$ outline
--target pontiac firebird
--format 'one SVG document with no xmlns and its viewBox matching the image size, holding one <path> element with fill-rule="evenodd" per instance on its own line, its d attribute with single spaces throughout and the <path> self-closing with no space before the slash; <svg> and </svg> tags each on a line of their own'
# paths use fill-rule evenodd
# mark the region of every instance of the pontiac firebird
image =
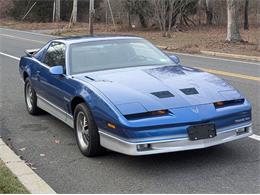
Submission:
<svg viewBox="0 0 260 195">
<path fill-rule="evenodd" d="M 198 69 L 180 65 L 180 59 L 176 56 L 169 56 L 165 53 L 143 38 L 131 36 L 86 36 L 82 37 L 72 37 L 55 39 L 47 43 L 43 48 L 36 50 L 27 50 L 25 56 L 20 59 L 19 70 L 24 83 L 24 89 L 25 101 L 28 112 L 33 115 L 37 115 L 43 110 L 53 115 L 75 130 L 75 135 L 79 149 L 86 156 L 94 156 L 100 154 L 104 148 L 121 153 L 131 155 L 144 155 L 204 148 L 247 137 L 252 134 L 251 120 L 251 105 L 238 91 L 229 84 L 216 76 Z"/>
</svg>

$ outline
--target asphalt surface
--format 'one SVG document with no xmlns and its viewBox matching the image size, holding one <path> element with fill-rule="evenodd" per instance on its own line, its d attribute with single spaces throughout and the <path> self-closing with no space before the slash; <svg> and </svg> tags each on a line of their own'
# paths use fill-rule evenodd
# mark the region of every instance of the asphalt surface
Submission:
<svg viewBox="0 0 260 195">
<path fill-rule="evenodd" d="M 52 37 L 11 30 L 0 29 L 0 128 L 0 135 L 12 148 L 16 153 L 35 167 L 38 174 L 58 193 L 260 193 L 260 140 L 248 138 L 205 149 L 138 157 L 133 157 L 111 152 L 97 158 L 85 158 L 78 150 L 72 129 L 50 115 L 30 116 L 26 111 L 23 94 L 23 83 L 19 76 L 17 59 L 6 56 L 1 53 L 17 57 L 20 57 L 25 49 L 39 48 Z M 194 56 L 180 55 L 181 60 L 183 65 L 200 67 L 251 76 L 260 77 L 260 63 L 233 61 Z M 219 75 L 225 79 L 234 86 L 249 99 L 253 107 L 253 126 L 255 135 L 260 135 L 260 81 Z"/>
</svg>

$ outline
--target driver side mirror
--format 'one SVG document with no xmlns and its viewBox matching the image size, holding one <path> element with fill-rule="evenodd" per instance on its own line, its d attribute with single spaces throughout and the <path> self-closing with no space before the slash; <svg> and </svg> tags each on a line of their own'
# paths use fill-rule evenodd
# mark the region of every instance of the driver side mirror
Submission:
<svg viewBox="0 0 260 195">
<path fill-rule="evenodd" d="M 64 74 L 64 70 L 63 66 L 57 65 L 59 66 L 54 66 L 49 69 L 49 72 L 54 75 L 60 75 Z"/>
<path fill-rule="evenodd" d="M 172 56 L 169 56 L 171 60 L 177 64 L 180 64 L 180 58 L 179 57 L 175 55 L 170 55 Z"/>
</svg>

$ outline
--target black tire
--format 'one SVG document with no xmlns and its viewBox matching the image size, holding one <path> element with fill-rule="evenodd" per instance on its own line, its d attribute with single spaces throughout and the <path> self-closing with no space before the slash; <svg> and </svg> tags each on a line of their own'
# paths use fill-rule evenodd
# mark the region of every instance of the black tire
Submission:
<svg viewBox="0 0 260 195">
<path fill-rule="evenodd" d="M 25 102 L 27 110 L 30 113 L 28 114 L 34 115 L 38 115 L 41 111 L 41 109 L 37 107 L 37 96 L 35 90 L 32 88 L 31 83 L 28 77 L 27 79 L 26 77 L 24 87 L 24 92 Z M 30 98 L 30 102 L 29 103 L 29 99 L 27 98 Z M 28 91 L 29 89 L 30 91 L 30 92 Z M 28 94 L 29 92 L 30 94 L 30 95 Z M 29 97 L 27 96 L 31 96 Z"/>
<path fill-rule="evenodd" d="M 81 103 L 76 106 L 74 114 L 74 124 L 75 134 L 78 146 L 82 154 L 88 157 L 98 156 L 99 155 L 103 153 L 104 149 L 101 147 L 100 142 L 100 138 L 97 127 L 91 112 L 90 110 L 85 103 Z M 85 117 L 85 122 L 83 126 L 84 131 L 85 130 L 87 129 L 88 133 L 82 133 L 83 131 L 82 132 L 83 117 Z M 87 127 L 84 126 L 86 125 Z"/>
</svg>

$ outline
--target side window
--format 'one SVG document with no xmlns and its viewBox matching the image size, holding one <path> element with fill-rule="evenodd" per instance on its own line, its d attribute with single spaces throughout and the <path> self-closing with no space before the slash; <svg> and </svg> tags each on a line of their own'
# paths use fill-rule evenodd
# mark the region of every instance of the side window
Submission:
<svg viewBox="0 0 260 195">
<path fill-rule="evenodd" d="M 53 42 L 49 47 L 46 53 L 44 58 L 43 59 L 43 63 L 51 67 L 55 66 L 60 65 L 64 66 L 65 69 L 65 45 L 61 43 L 55 42 Z"/>
</svg>

